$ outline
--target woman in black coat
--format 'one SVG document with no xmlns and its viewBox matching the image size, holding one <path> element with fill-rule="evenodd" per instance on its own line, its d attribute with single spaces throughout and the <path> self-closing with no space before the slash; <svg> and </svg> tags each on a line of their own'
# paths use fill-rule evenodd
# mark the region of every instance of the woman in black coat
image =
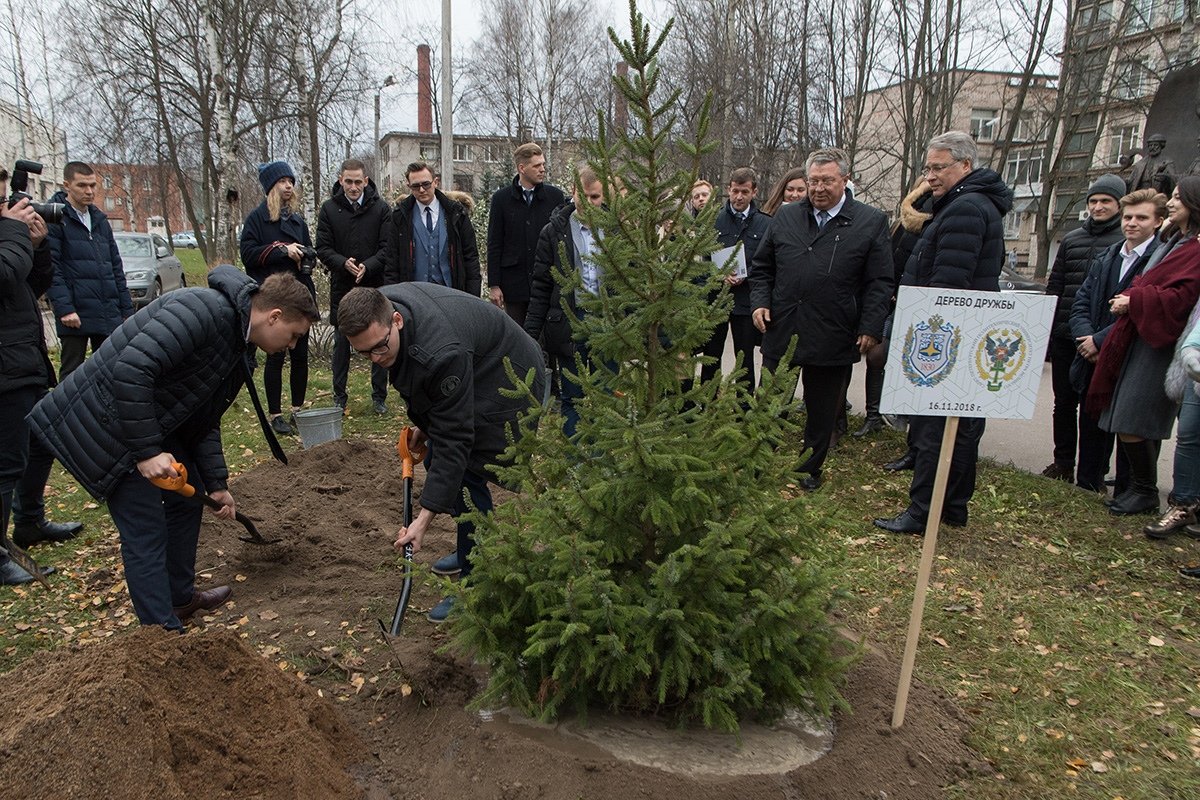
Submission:
<svg viewBox="0 0 1200 800">
<path fill-rule="evenodd" d="M 315 289 L 311 275 L 315 260 L 309 229 L 301 213 L 294 173 L 286 162 L 277 161 L 259 166 L 259 179 L 267 198 L 246 217 L 240 241 L 241 260 L 248 274 L 261 284 L 269 274 L 289 271 L 315 295 Z M 272 428 L 280 434 L 294 434 L 293 427 L 282 416 L 282 371 L 285 358 L 290 358 L 290 385 L 293 415 L 304 404 L 308 378 L 308 337 L 306 333 L 293 348 L 267 357 L 264 372 L 264 386 Z M 306 250 L 313 256 L 311 261 L 304 258 Z"/>
</svg>

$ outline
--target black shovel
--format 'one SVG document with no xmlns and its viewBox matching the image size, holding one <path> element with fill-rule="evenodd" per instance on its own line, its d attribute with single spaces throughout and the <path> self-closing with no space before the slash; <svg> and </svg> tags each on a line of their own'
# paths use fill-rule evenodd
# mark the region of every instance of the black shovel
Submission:
<svg viewBox="0 0 1200 800">
<path fill-rule="evenodd" d="M 396 448 L 402 462 L 403 492 L 403 521 L 406 528 L 412 524 L 412 491 L 415 461 L 425 459 L 426 449 L 424 445 L 414 449 L 409 442 L 412 430 L 408 425 L 402 429 Z M 391 636 L 397 636 L 400 631 L 409 601 L 412 585 L 413 561 L 413 548 L 411 543 L 406 543 L 403 550 L 405 563 L 403 584 L 398 602 L 389 631 Z"/>
<path fill-rule="evenodd" d="M 222 510 L 226 506 L 205 494 L 197 493 L 195 487 L 187 483 L 187 471 L 183 464 L 177 462 L 172 465 L 178 475 L 173 478 L 154 478 L 150 479 L 153 484 L 161 488 L 177 492 L 185 497 L 196 499 L 213 510 Z M 238 537 L 242 542 L 263 546 L 279 543 L 282 539 L 266 539 L 258 531 L 254 523 L 240 512 L 235 512 L 235 519 L 244 526 L 250 535 Z"/>
</svg>

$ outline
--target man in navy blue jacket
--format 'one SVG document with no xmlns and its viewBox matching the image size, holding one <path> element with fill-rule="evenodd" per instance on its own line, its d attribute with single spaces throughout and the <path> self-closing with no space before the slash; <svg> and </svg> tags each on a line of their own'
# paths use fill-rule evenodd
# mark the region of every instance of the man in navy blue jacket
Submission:
<svg viewBox="0 0 1200 800">
<path fill-rule="evenodd" d="M 126 285 L 122 261 L 107 217 L 93 203 L 98 178 L 91 166 L 82 161 L 67 162 L 64 171 L 64 188 L 51 200 L 67 204 L 62 221 L 48 227 L 54 273 L 53 282 L 47 294 L 55 314 L 57 332 L 61 345 L 60 379 L 64 379 L 84 361 L 89 341 L 93 353 L 113 330 L 133 314 L 132 300 Z"/>
</svg>

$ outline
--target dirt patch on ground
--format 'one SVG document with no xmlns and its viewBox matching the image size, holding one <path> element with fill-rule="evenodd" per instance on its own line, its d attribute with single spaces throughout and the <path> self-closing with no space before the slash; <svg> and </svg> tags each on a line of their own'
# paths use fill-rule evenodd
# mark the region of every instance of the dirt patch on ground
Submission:
<svg viewBox="0 0 1200 800">
<path fill-rule="evenodd" d="M 366 761 L 353 775 L 369 800 L 465 798 L 589 798 L 642 797 L 726 800 L 747 797 L 765 800 L 940 797 L 942 788 L 988 767 L 962 742 L 967 724 L 953 705 L 918 683 L 912 688 L 905 727 L 895 733 L 888 727 L 899 666 L 878 652 L 868 652 L 850 674 L 843 694 L 854 711 L 837 715 L 833 750 L 813 764 L 783 775 L 695 779 L 621 762 L 552 733 L 526 734 L 518 726 L 485 720 L 463 707 L 481 688 L 485 673 L 468 659 L 437 652 L 446 642 L 446 631 L 425 621 L 424 612 L 441 597 L 441 586 L 418 582 L 401 637 L 388 643 L 380 633 L 379 620 L 390 621 L 399 588 L 398 557 L 390 545 L 403 516 L 399 461 L 392 448 L 380 442 L 340 441 L 290 456 L 291 465 L 265 464 L 236 480 L 231 488 L 241 508 L 268 538 L 283 537 L 283 543 L 263 549 L 238 542 L 240 526 L 206 517 L 197 563 L 200 587 L 228 582 L 235 587 L 233 602 L 204 621 L 205 632 L 182 639 L 201 643 L 222 627 L 236 629 L 271 662 L 263 666 L 296 674 L 331 698 L 362 742 L 342 741 Z M 453 520 L 438 518 L 417 561 L 427 564 L 453 549 Z M 194 697 L 196 719 L 210 718 L 228 687 L 213 687 L 212 696 Z M 139 765 L 96 773 L 96 784 L 114 789 Z M 281 764 L 271 779 L 285 786 L 314 773 Z M 278 795 L 243 791 L 239 796 L 339 797 L 336 790 L 307 794 L 288 791 Z M 197 750 L 207 749 L 213 740 L 191 727 Z M 219 788 L 190 790 L 191 797 L 224 797 Z M 38 695 L 55 696 L 55 683 L 39 683 Z M 18 694 L 9 689 L 3 707 L 14 709 Z M 204 644 L 188 655 L 197 661 L 208 658 Z M 23 667 L 25 687 L 37 669 Z M 63 791 L 55 796 L 90 796 Z M 240 752 L 227 747 L 226 760 Z M 418 467 L 418 493 L 424 472 Z M 0 765 L 0 778 L 11 771 Z"/>
<path fill-rule="evenodd" d="M 141 629 L 101 644 L 36 655 L 6 676 L 0 691 L 0 708 L 5 709 L 5 723 L 0 732 L 0 795 L 6 798 L 155 798 L 159 800 L 202 798 L 354 798 L 362 792 L 347 770 L 363 758 L 362 743 L 344 717 L 314 690 L 276 668 L 227 631 L 208 631 L 198 636 L 181 636 L 157 629 Z"/>
</svg>

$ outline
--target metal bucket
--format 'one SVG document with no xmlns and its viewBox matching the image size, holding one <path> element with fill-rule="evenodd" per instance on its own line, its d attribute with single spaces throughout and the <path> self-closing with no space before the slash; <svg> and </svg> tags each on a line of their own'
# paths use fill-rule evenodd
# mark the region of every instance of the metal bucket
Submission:
<svg viewBox="0 0 1200 800">
<path fill-rule="evenodd" d="M 303 448 L 307 449 L 324 443 L 341 439 L 342 433 L 343 410 L 337 406 L 329 408 L 311 409 L 300 411 L 295 414 L 295 419 Z"/>
</svg>

